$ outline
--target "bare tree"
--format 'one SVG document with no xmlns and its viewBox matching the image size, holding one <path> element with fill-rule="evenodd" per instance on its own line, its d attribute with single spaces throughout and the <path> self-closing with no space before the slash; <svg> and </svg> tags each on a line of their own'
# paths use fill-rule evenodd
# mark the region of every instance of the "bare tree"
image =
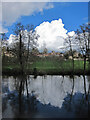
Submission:
<svg viewBox="0 0 90 120">
<path fill-rule="evenodd" d="M 72 35 L 71 37 L 68 33 L 66 40 L 65 38 L 65 43 L 64 41 L 66 50 L 68 47 L 69 53 L 72 57 L 72 61 L 73 73 L 74 71 L 74 59 L 73 48 L 74 40 Z"/>
<path fill-rule="evenodd" d="M 9 38 L 7 37 L 6 33 L 1 33 L 1 47 L 2 47 L 2 63 L 4 65 L 6 61 L 8 61 L 7 58 L 5 54 L 8 51 L 7 39 Z M 3 63 L 4 63 L 4 64 Z"/>
<path fill-rule="evenodd" d="M 36 49 L 37 45 L 37 41 L 39 36 L 34 29 L 34 26 L 32 25 L 28 25 L 26 26 L 27 34 L 27 38 L 26 36 L 27 42 L 27 46 L 26 44 L 27 48 L 27 52 L 26 63 L 26 67 L 27 67 L 29 60 L 29 55 L 31 58 L 30 54 L 32 50 L 38 50 Z"/>
<path fill-rule="evenodd" d="M 34 27 L 32 24 L 30 27 L 29 23 L 26 27 L 27 33 L 28 31 L 27 36 L 28 41 L 27 46 L 27 60 L 25 61 L 28 61 L 30 48 L 31 35 L 31 31 L 33 31 Z"/>
<path fill-rule="evenodd" d="M 89 58 L 90 52 L 90 46 L 89 45 L 90 39 L 89 35 L 90 37 L 89 28 L 87 25 L 83 24 L 83 25 L 79 27 L 81 28 L 77 30 L 77 36 L 76 36 L 78 47 L 79 45 L 79 50 L 82 54 L 84 59 L 84 74 L 86 70 L 86 58 L 90 59 Z"/>
<path fill-rule="evenodd" d="M 1 41 L 2 49 L 4 46 L 7 51 L 7 40 L 8 38 L 6 34 L 5 33 L 1 33 Z"/>
<path fill-rule="evenodd" d="M 15 42 L 14 46 L 15 44 L 14 49 L 15 52 L 13 52 L 17 54 L 16 55 L 19 60 L 19 62 L 21 67 L 22 73 L 25 67 L 26 68 L 27 68 L 29 60 L 29 58 L 30 54 L 29 54 L 31 50 L 35 47 L 36 47 L 38 38 L 38 35 L 37 35 L 35 30 L 34 29 L 33 25 L 27 25 L 25 28 L 21 23 L 17 23 L 19 24 L 16 24 L 14 29 L 14 33 L 16 36 L 16 44 Z"/>
<path fill-rule="evenodd" d="M 24 27 L 21 23 L 17 23 L 15 26 L 15 29 L 14 27 L 13 31 L 16 36 L 16 41 L 17 39 L 19 44 L 18 45 L 18 51 L 17 55 L 19 60 L 21 71 L 22 75 L 23 73 L 24 68 L 23 59 L 23 48 L 22 50 L 23 46 L 22 38 L 23 36 Z"/>
</svg>

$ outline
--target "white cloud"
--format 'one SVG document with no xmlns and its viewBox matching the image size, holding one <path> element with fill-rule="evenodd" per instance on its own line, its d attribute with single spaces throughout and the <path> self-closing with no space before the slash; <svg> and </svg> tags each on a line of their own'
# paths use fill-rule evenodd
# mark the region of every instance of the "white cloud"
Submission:
<svg viewBox="0 0 90 120">
<path fill-rule="evenodd" d="M 37 34 L 40 36 L 38 40 L 38 46 L 39 44 L 38 48 L 41 52 L 42 50 L 43 52 L 44 48 L 47 48 L 49 53 L 49 51 L 60 51 L 58 52 L 62 51 L 61 52 L 66 50 L 65 48 L 66 48 L 65 44 L 64 46 L 65 38 L 69 37 L 68 36 L 68 35 L 74 38 L 72 39 L 75 39 L 76 35 L 74 31 L 68 32 L 67 31 L 64 27 L 64 25 L 61 19 L 57 19 L 59 20 L 53 20 L 50 22 L 46 21 L 48 22 L 44 22 L 40 24 L 40 25 L 35 28 Z M 16 36 L 11 34 L 8 40 L 8 44 L 11 48 L 13 45 L 16 41 L 16 39 L 15 41 Z M 77 46 L 79 45 L 75 46 L 74 42 L 72 45 L 73 45 L 73 49 L 78 50 L 79 47 Z M 27 40 L 29 39 L 23 39 L 23 41 L 26 45 L 27 44 Z M 25 29 L 24 34 L 25 32 L 25 36 L 27 36 L 27 32 Z M 67 49 L 68 50 L 69 49 L 67 45 Z M 77 42 L 77 41 L 78 40 L 74 41 Z M 87 32 L 86 35 L 88 34 Z"/>
<path fill-rule="evenodd" d="M 9 31 L 5 28 L 3 28 L 1 22 L 0 25 L 0 33 L 7 33 Z"/>
<path fill-rule="evenodd" d="M 16 40 L 16 36 L 12 34 L 11 34 L 8 40 L 8 45 L 11 45 L 9 46 L 13 45 L 14 42 L 15 44 Z"/>
<path fill-rule="evenodd" d="M 3 13 L 2 17 L 3 23 L 5 23 L 6 26 L 11 25 L 15 22 L 22 16 L 28 16 L 34 14 L 36 12 L 42 12 L 44 8 L 45 9 L 48 9 L 53 8 L 53 4 L 52 3 L 40 2 L 34 3 L 36 2 L 28 2 L 30 3 L 26 2 L 6 2 L 2 4 L 2 15 Z"/>
<path fill-rule="evenodd" d="M 41 52 L 45 47 L 49 50 L 47 51 L 53 51 L 51 50 L 57 51 L 61 51 L 59 50 L 65 46 L 63 46 L 64 44 L 64 38 L 68 37 L 67 36 L 67 31 L 64 27 L 64 24 L 63 24 L 61 19 L 57 19 L 59 20 L 53 20 L 49 23 L 48 21 L 46 22 L 41 23 L 40 25 L 35 28 L 37 34 L 40 36 L 38 40 L 38 48 Z M 8 40 L 9 45 L 12 46 L 15 40 L 14 41 L 15 37 L 15 36 L 11 34 Z M 70 33 L 74 33 L 72 32 L 74 31 L 70 32 Z"/>
<path fill-rule="evenodd" d="M 0 25 L 2 22 L 2 3 L 0 1 Z"/>
<path fill-rule="evenodd" d="M 65 37 L 66 39 L 67 35 L 67 31 L 64 27 L 64 24 L 63 24 L 61 19 L 57 20 L 54 20 L 50 22 L 52 23 L 47 22 L 43 22 L 43 23 L 36 27 L 36 29 L 35 29 L 38 35 L 40 36 L 38 40 L 39 48 L 39 50 L 43 50 L 44 48 L 45 47 L 50 51 L 55 50 L 56 51 L 60 51 L 60 49 L 57 49 L 61 46 L 63 46 L 64 40 Z M 45 46 L 44 45 L 45 43 Z"/>
<path fill-rule="evenodd" d="M 0 25 L 0 32 L 4 32 L 2 31 L 6 32 L 7 30 L 4 28 L 1 27 L 4 25 L 9 26 L 13 24 L 15 22 L 22 16 L 28 16 L 34 14 L 36 12 L 43 12 L 43 9 L 49 9 L 54 7 L 52 3 L 46 3 L 50 0 L 46 0 L 44 3 L 43 0 L 39 0 L 42 2 L 38 2 L 38 0 L 33 0 L 35 1 L 29 0 L 3 0 L 1 1 L 0 2 L 0 23 L 2 23 L 2 25 Z"/>
<path fill-rule="evenodd" d="M 75 35 L 75 32 L 73 31 L 69 32 L 68 35 L 72 37 L 73 36 Z"/>
</svg>

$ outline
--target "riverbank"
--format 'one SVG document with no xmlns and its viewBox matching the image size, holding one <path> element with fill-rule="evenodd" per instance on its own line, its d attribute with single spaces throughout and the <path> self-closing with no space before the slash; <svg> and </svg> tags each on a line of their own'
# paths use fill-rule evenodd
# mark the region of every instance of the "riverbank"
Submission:
<svg viewBox="0 0 90 120">
<path fill-rule="evenodd" d="M 27 75 L 82 75 L 85 73 L 81 70 L 75 71 L 72 73 L 72 70 L 68 71 L 60 71 L 56 69 L 49 70 L 45 71 L 46 70 L 40 71 L 42 70 L 38 71 L 36 72 L 38 73 L 34 74 L 34 70 L 30 70 L 30 69 L 25 72 Z M 19 69 L 18 70 L 14 69 L 7 69 L 2 71 L 2 75 L 21 75 L 21 73 Z M 90 71 L 86 71 L 85 74 L 86 75 L 90 75 Z"/>
<path fill-rule="evenodd" d="M 71 71 L 73 71 L 72 66 L 72 61 L 69 60 L 65 61 L 61 61 L 41 60 L 40 62 L 40 60 L 35 62 L 29 63 L 27 67 L 24 67 L 24 73 L 28 75 L 28 74 L 35 75 L 33 74 L 38 75 L 73 75 L 71 74 L 78 75 L 83 75 L 84 73 L 84 67 L 83 63 L 84 65 L 83 61 L 79 60 L 75 60 L 74 63 L 74 72 Z M 17 75 L 21 74 L 21 71 L 19 65 L 15 64 L 5 64 L 7 65 L 3 65 L 2 68 L 2 74 L 5 75 Z M 87 60 L 86 65 L 86 69 L 85 74 L 88 75 L 90 74 L 90 70 L 89 63 Z"/>
</svg>

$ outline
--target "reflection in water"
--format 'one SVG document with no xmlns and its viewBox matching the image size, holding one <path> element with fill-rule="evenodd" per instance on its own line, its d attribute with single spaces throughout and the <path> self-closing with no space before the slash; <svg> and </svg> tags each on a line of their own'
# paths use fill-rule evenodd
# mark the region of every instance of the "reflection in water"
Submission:
<svg viewBox="0 0 90 120">
<path fill-rule="evenodd" d="M 90 89 L 90 79 L 89 81 L 90 76 L 79 76 L 81 77 L 75 76 L 70 77 L 68 76 L 63 76 L 65 77 L 59 76 L 38 76 L 35 80 L 33 76 L 26 76 L 18 77 L 14 78 L 13 76 L 7 78 L 3 77 L 3 118 L 13 118 L 18 117 L 16 118 L 23 117 L 21 118 L 28 117 L 42 117 L 40 118 L 47 117 L 88 117 L 88 113 L 90 112 L 90 97 L 89 93 Z"/>
</svg>

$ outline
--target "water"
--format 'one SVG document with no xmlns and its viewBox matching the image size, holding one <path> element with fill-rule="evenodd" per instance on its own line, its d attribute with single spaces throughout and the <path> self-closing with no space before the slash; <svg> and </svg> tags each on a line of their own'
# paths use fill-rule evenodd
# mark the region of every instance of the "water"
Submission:
<svg viewBox="0 0 90 120">
<path fill-rule="evenodd" d="M 3 114 L 3 118 L 80 118 L 89 117 L 90 109 L 90 97 L 89 93 L 90 85 L 90 76 L 79 76 L 81 77 L 76 76 L 72 77 L 66 76 L 62 77 L 64 76 L 37 76 L 37 78 L 33 78 L 35 77 L 30 75 L 29 76 L 25 76 L 19 77 L 21 76 L 16 77 L 12 76 L 7 77 L 3 76 L 2 85 L 2 102 L 3 100 L 2 106 Z"/>
</svg>

